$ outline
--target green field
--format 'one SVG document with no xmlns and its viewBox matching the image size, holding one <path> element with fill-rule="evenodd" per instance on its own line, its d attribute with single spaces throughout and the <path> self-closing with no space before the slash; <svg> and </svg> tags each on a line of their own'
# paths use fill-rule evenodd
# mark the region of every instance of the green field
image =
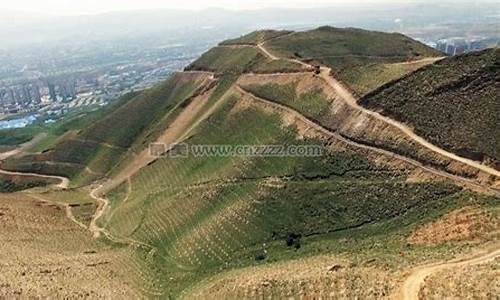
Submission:
<svg viewBox="0 0 500 300">
<path fill-rule="evenodd" d="M 356 57 L 372 59 L 380 58 L 383 59 L 401 59 L 405 60 L 409 58 L 435 56 L 441 56 L 441 53 L 401 34 L 397 33 L 386 33 L 349 28 L 337 28 L 325 26 L 311 31 L 299 32 L 281 37 L 276 38 L 265 44 L 277 53 L 285 55 L 289 57 L 297 57 L 307 59 L 313 59 L 324 62 L 329 62 L 323 59 L 333 58 L 337 56 L 344 57 Z"/>
<path fill-rule="evenodd" d="M 256 65 L 265 60 L 265 56 L 256 49 L 252 47 L 240 47 L 236 48 L 226 47 L 215 47 L 205 53 L 197 60 L 187 67 L 186 70 L 194 70 L 209 71 L 218 73 L 233 74 L 238 75 L 249 71 Z"/>
<path fill-rule="evenodd" d="M 243 87 L 248 91 L 261 98 L 284 104 L 295 109 L 308 117 L 316 120 L 320 120 L 328 114 L 330 109 L 330 102 L 320 87 L 312 88 L 304 92 L 300 93 L 297 90 L 298 82 L 293 82 L 285 85 L 281 85 L 272 83 L 261 85 L 256 84 Z"/>
<path fill-rule="evenodd" d="M 433 62 L 431 61 L 424 61 L 422 62 L 417 62 L 405 64 L 406 63 L 374 63 L 362 64 L 354 66 L 346 66 L 342 68 L 337 67 L 336 72 L 340 80 L 347 84 L 356 94 L 362 96 L 392 81 L 397 80 L 408 74 L 409 74 Z M 338 66 L 335 61 L 331 63 Z"/>
</svg>

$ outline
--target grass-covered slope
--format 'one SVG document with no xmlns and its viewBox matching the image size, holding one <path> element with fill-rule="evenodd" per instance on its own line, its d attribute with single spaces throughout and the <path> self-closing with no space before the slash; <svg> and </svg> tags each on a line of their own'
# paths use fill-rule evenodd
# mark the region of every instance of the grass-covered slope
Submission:
<svg viewBox="0 0 500 300">
<path fill-rule="evenodd" d="M 155 279 L 164 282 L 164 296 L 176 296 L 201 280 L 225 270 L 323 253 L 327 251 L 344 252 L 335 246 L 340 240 L 338 235 L 344 237 L 361 228 L 369 230 L 370 226 L 381 226 L 371 230 L 381 235 L 396 231 L 432 213 L 438 212 L 467 199 L 457 187 L 441 183 L 407 183 L 404 174 L 374 164 L 352 151 L 336 151 L 323 146 L 325 141 L 299 138 L 294 126 L 283 124 L 279 115 L 264 111 L 256 107 L 239 104 L 240 98 L 226 95 L 226 102 L 213 116 L 202 123 L 191 139 L 186 142 L 190 145 L 316 145 L 323 148 L 324 154 L 319 157 L 292 156 L 276 157 L 255 157 L 214 155 L 160 158 L 137 173 L 129 183 L 125 183 L 107 195 L 111 201 L 111 209 L 101 222 L 114 235 L 131 239 L 148 245 L 136 259 L 156 271 Z M 329 251 L 325 245 L 332 245 Z"/>
<path fill-rule="evenodd" d="M 186 70 L 191 71 L 205 71 L 214 72 L 220 74 L 226 74 L 238 75 L 251 72 L 258 73 L 288 73 L 308 70 L 302 65 L 282 59 L 278 60 L 271 60 L 254 47 L 243 45 L 230 45 L 228 46 L 219 46 L 211 49 L 187 67 Z"/>
<path fill-rule="evenodd" d="M 306 60 L 314 61 L 329 66 L 337 76 L 359 94 L 364 94 L 391 80 L 395 79 L 423 65 L 417 64 L 400 65 L 396 63 L 418 60 L 431 57 L 439 57 L 445 55 L 400 33 L 387 33 L 351 28 L 337 28 L 326 26 L 314 30 L 289 34 L 275 38 L 266 43 L 266 47 L 279 56 L 291 57 Z"/>
<path fill-rule="evenodd" d="M 122 155 L 137 143 L 143 147 L 147 140 L 160 133 L 155 131 L 167 113 L 194 94 L 201 86 L 205 85 L 208 75 L 188 74 L 174 75 L 170 80 L 140 94 L 131 99 L 125 99 L 116 105 L 100 118 L 77 132 L 70 132 L 53 147 L 39 154 L 35 154 L 12 159 L 5 162 L 2 167 L 6 169 L 41 173 L 46 174 L 67 176 L 74 180 L 74 184 L 79 183 L 83 184 L 88 183 L 103 176 L 118 163 Z"/>
<path fill-rule="evenodd" d="M 385 86 L 363 98 L 361 103 L 371 109 L 380 110 L 385 114 L 410 124 L 418 134 L 423 136 L 430 141 L 444 148 L 463 156 L 479 160 L 491 160 L 497 164 L 500 160 L 500 128 L 499 124 L 500 107 L 498 82 L 500 78 L 499 71 L 499 55 L 500 49 L 496 48 L 445 59 L 421 69 L 397 82 Z"/>
<path fill-rule="evenodd" d="M 311 31 L 299 32 L 276 38 L 265 44 L 273 51 L 284 56 L 301 58 L 306 59 L 313 59 L 335 67 L 335 59 L 345 57 L 359 58 L 360 60 L 367 59 L 373 60 L 378 59 L 385 62 L 405 60 L 411 58 L 441 56 L 441 53 L 399 33 L 387 33 L 350 28 L 337 28 L 326 26 Z"/>
<path fill-rule="evenodd" d="M 84 129 L 68 131 L 55 147 L 44 153 L 10 161 L 5 165 L 42 172 L 50 168 L 71 176 L 74 182 L 85 183 L 105 175 L 110 179 L 108 189 L 96 189 L 92 192 L 109 200 L 95 224 L 102 229 L 101 238 L 115 250 L 126 251 L 127 265 L 123 269 L 138 272 L 131 280 L 141 288 L 142 297 L 159 298 L 233 299 L 248 298 L 383 298 L 395 291 L 410 269 L 424 261 L 446 258 L 477 245 L 472 243 L 430 245 L 412 244 L 408 238 L 422 225 L 456 208 L 465 206 L 498 207 L 499 198 L 476 194 L 425 172 L 426 160 L 422 168 L 379 149 L 388 149 L 408 158 L 421 155 L 415 146 L 351 108 L 315 72 L 291 74 L 247 74 L 303 71 L 302 66 L 294 61 L 270 58 L 255 45 L 267 41 L 265 46 L 275 54 L 313 60 L 332 66 L 336 71 L 344 67 L 343 80 L 364 93 L 407 73 L 400 63 L 410 59 L 439 56 L 436 52 L 402 35 L 324 27 L 305 33 L 257 32 L 214 48 L 192 63 L 186 70 L 215 72 L 215 79 L 205 72 L 186 72 L 119 105 Z M 86 187 L 42 194 L 43 198 L 76 205 L 70 210 L 83 224 L 91 224 L 91 210 L 95 204 Z M 183 141 L 163 156 L 139 160 L 148 144 L 160 136 L 171 143 Z M 250 146 L 261 151 L 255 155 L 230 152 Z M 313 156 L 296 151 L 314 146 Z M 371 77 L 374 73 L 379 75 L 375 82 Z M 259 100 L 247 92 L 268 100 Z M 344 137 L 328 133 L 326 128 Z M 308 123 L 299 113 L 313 121 Z"/>
<path fill-rule="evenodd" d="M 255 45 L 280 36 L 286 35 L 291 33 L 291 31 L 281 30 L 262 30 L 258 31 L 255 31 L 237 38 L 224 41 L 219 44 L 221 45 Z"/>
<path fill-rule="evenodd" d="M 187 67 L 186 70 L 195 70 L 208 71 L 220 73 L 226 73 L 239 74 L 250 71 L 252 67 L 260 62 L 265 60 L 265 57 L 256 48 L 243 46 L 241 47 L 216 47 L 203 54 L 200 58 Z"/>
</svg>

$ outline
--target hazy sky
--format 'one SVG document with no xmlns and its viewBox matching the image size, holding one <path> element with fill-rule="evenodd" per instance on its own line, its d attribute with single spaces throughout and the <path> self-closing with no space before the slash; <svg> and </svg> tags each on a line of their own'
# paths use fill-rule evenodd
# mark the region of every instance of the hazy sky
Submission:
<svg viewBox="0 0 500 300">
<path fill-rule="evenodd" d="M 334 4 L 348 4 L 354 2 L 347 0 L 0 0 L 0 10 L 6 11 L 19 11 L 61 15 L 88 14 L 98 13 L 121 10 L 152 9 L 164 8 L 177 9 L 202 9 L 210 7 L 221 7 L 233 9 L 253 9 L 267 7 L 311 7 L 326 6 Z M 365 2 L 369 3 L 384 2 L 413 2 L 416 0 L 358 0 L 355 2 Z"/>
</svg>

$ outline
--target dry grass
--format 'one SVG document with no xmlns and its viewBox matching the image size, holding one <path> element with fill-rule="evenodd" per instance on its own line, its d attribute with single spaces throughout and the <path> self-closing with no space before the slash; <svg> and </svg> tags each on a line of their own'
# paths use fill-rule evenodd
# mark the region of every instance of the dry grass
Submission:
<svg viewBox="0 0 500 300">
<path fill-rule="evenodd" d="M 136 279 L 134 275 L 122 272 L 128 256 L 124 251 L 109 248 L 92 240 L 90 234 L 82 229 L 65 217 L 64 209 L 57 206 L 48 205 L 19 194 L 0 195 L 0 236 L 2 241 L 0 245 L 0 298 L 30 298 L 34 297 L 75 298 L 83 297 L 98 298 L 105 298 L 131 296 L 139 296 L 138 292 L 132 287 Z"/>
<path fill-rule="evenodd" d="M 228 272 L 197 285 L 191 292 L 183 296 L 188 299 L 277 299 L 282 298 L 305 299 L 378 299 L 387 297 L 396 286 L 391 278 L 393 274 L 388 270 L 369 266 L 355 266 L 347 259 L 326 255 L 295 260 L 287 262 L 281 262 L 246 268 Z"/>
<path fill-rule="evenodd" d="M 420 292 L 420 296 L 424 299 L 499 299 L 500 291 L 500 262 L 498 259 L 490 263 L 479 265 L 467 266 L 444 270 L 433 275 L 427 278 L 424 286 Z"/>
</svg>

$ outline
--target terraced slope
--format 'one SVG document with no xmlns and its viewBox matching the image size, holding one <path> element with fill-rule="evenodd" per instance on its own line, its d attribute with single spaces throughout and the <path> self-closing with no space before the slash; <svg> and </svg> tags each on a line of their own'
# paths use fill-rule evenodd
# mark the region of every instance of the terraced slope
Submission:
<svg viewBox="0 0 500 300">
<path fill-rule="evenodd" d="M 424 62 L 431 63 L 432 59 L 415 63 L 401 65 L 398 63 L 421 60 L 425 58 L 442 58 L 443 54 L 418 42 L 398 33 L 385 33 L 352 28 L 337 28 L 325 26 L 314 30 L 279 36 L 265 43 L 266 47 L 277 56 L 295 58 L 311 61 L 331 67 L 336 76 L 341 80 L 349 84 L 354 91 L 360 94 L 364 94 L 385 83 L 422 66 Z"/>
<path fill-rule="evenodd" d="M 416 135 L 403 124 L 360 106 L 355 96 L 333 76 L 328 66 L 317 67 L 319 56 L 313 61 L 293 54 L 299 49 L 305 53 L 337 53 L 344 57 L 363 56 L 363 62 L 350 66 L 371 69 L 372 63 L 401 64 L 404 55 L 431 62 L 440 54 L 404 36 L 350 29 L 321 28 L 307 33 L 255 33 L 241 39 L 224 43 L 210 51 L 169 82 L 163 93 L 147 92 L 131 101 L 122 114 L 140 113 L 129 121 L 112 114 L 96 124 L 95 132 L 83 131 L 72 136 L 127 149 L 102 180 L 91 186 L 61 191 L 31 190 L 25 193 L 43 203 L 51 203 L 65 210 L 68 218 L 99 241 L 113 244 L 113 250 L 125 252 L 127 264 L 119 264 L 134 272 L 129 286 L 137 287 L 143 297 L 176 298 L 316 298 L 345 297 L 382 298 L 398 295 L 411 270 L 432 261 L 448 261 L 457 256 L 468 262 L 474 247 L 498 249 L 498 224 L 483 216 L 498 216 L 499 198 L 494 186 L 498 178 L 485 165 L 454 156 Z M 441 236 L 452 236 L 460 228 L 479 228 L 480 236 L 464 235 L 457 239 L 431 239 L 432 243 L 419 243 L 422 232 L 440 231 Z M 480 212 L 479 216 L 457 225 L 449 218 L 468 207 Z M 147 148 L 149 142 L 166 143 L 160 155 L 151 155 Z M 382 84 L 406 73 L 389 71 Z M 352 76 L 362 88 L 369 77 Z M 277 50 L 274 42 L 290 41 Z M 382 82 L 370 82 L 369 89 L 379 86 Z M 376 43 L 379 39 L 388 45 L 385 49 Z M 365 52 L 360 45 L 372 41 Z M 294 66 L 285 71 L 283 65 Z"/>
<path fill-rule="evenodd" d="M 162 122 L 166 115 L 176 107 L 194 95 L 198 91 L 208 84 L 210 75 L 202 74 L 178 74 L 168 81 L 158 86 L 120 104 L 107 114 L 83 130 L 66 134 L 53 148 L 38 154 L 30 155 L 12 159 L 2 164 L 3 169 L 64 176 L 72 179 L 74 184 L 84 185 L 102 177 L 110 171 L 120 160 L 123 155 L 130 151 L 140 151 L 161 132 Z"/>
<path fill-rule="evenodd" d="M 371 228 L 371 224 L 387 224 L 384 231 L 396 230 L 396 224 L 429 209 L 443 208 L 466 199 L 458 187 L 441 183 L 406 183 L 404 171 L 398 168 L 388 168 L 371 161 L 340 145 L 324 147 L 324 139 L 311 132 L 301 138 L 294 126 L 301 127 L 301 123 L 283 124 L 286 117 L 236 94 L 226 99 L 224 105 L 199 127 L 192 137 L 186 141 L 189 145 L 218 144 L 230 145 L 249 144 L 317 145 L 324 148 L 325 154 L 320 157 L 234 157 L 230 156 L 196 157 L 164 157 L 141 169 L 131 180 L 106 195 L 111 200 L 110 211 L 99 221 L 112 235 L 147 245 L 143 252 L 144 261 L 158 272 L 157 278 L 170 279 L 164 294 L 175 296 L 204 277 L 209 277 L 223 269 L 252 265 L 261 261 L 283 260 L 290 256 L 312 255 L 316 251 L 321 251 L 317 243 L 335 243 L 336 238 L 329 237 L 332 233 L 349 234 L 360 228 Z M 400 204 L 401 196 L 407 200 Z"/>
<path fill-rule="evenodd" d="M 498 117 L 500 113 L 500 105 L 498 100 L 499 88 L 497 84 L 500 78 L 498 58 L 500 49 L 491 49 L 483 51 L 445 59 L 422 69 L 394 83 L 385 86 L 363 98 L 361 104 L 370 109 L 380 110 L 386 115 L 407 123 L 414 128 L 415 132 L 436 144 L 459 155 L 486 162 L 500 169 L 500 140 L 494 137 L 500 136 L 500 129 Z"/>
</svg>

